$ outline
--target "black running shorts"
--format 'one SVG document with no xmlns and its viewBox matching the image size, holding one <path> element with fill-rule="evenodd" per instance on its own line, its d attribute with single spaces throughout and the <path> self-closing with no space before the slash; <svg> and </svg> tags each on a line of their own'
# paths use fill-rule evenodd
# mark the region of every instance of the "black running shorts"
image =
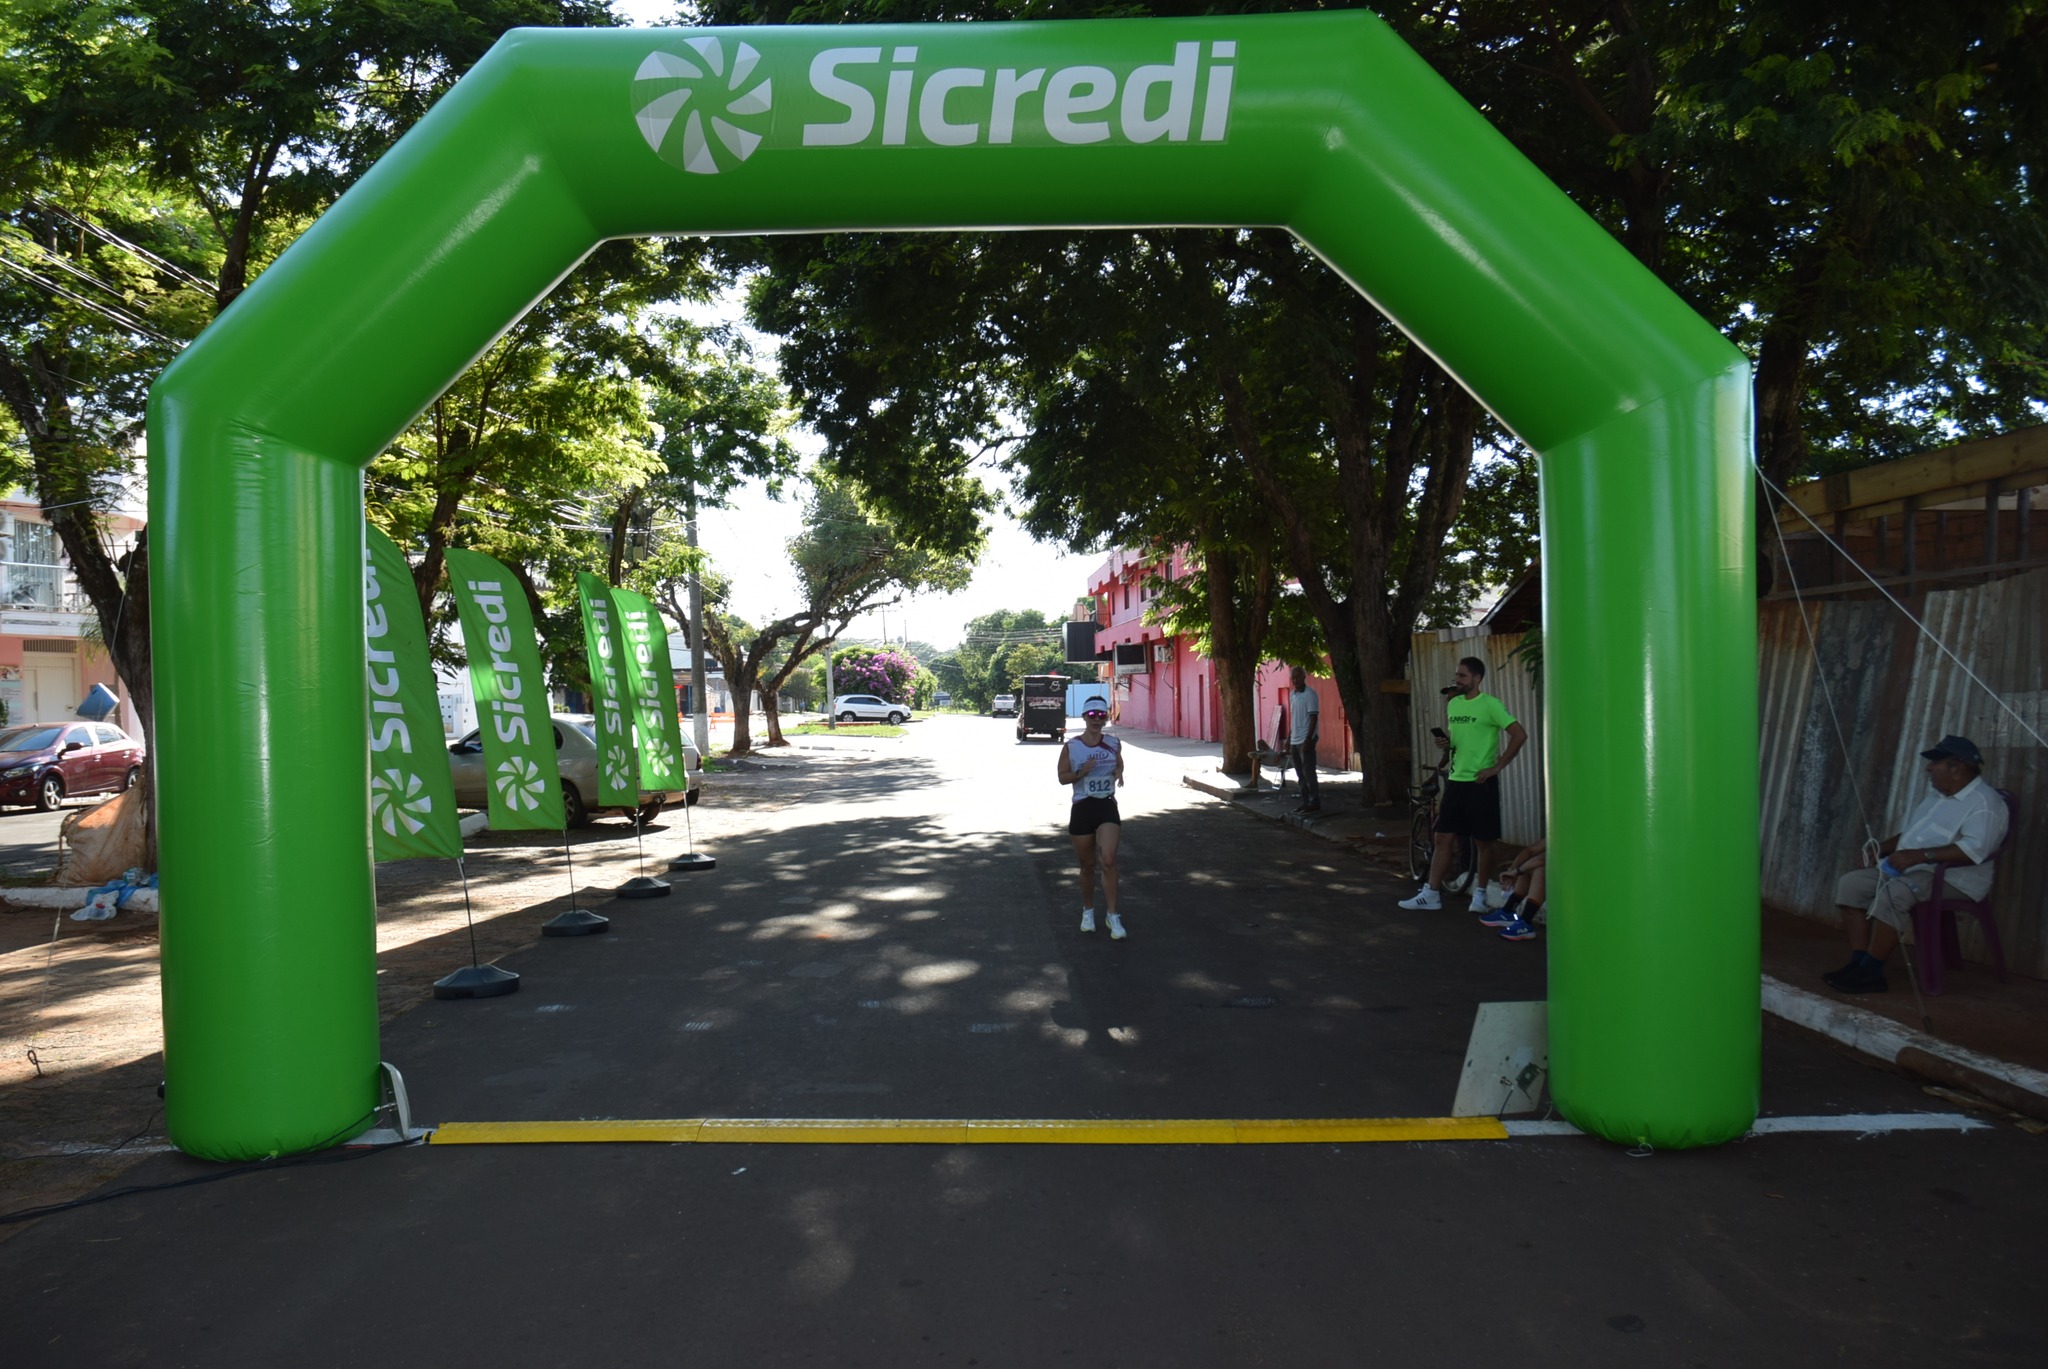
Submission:
<svg viewBox="0 0 2048 1369">
<path fill-rule="evenodd" d="M 1073 836 L 1092 836 L 1098 828 L 1106 824 L 1120 824 L 1120 816 L 1116 799 L 1112 797 L 1094 797 L 1073 802 L 1068 831 Z"/>
<path fill-rule="evenodd" d="M 1437 832 L 1468 836 L 1479 841 L 1497 841 L 1501 834 L 1500 784 L 1497 776 L 1484 781 L 1446 781 L 1436 828 Z"/>
</svg>

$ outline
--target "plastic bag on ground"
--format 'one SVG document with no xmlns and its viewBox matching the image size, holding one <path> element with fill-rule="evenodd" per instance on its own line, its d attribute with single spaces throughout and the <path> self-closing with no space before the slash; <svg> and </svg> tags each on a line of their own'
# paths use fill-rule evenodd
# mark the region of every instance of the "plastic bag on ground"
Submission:
<svg viewBox="0 0 2048 1369">
<path fill-rule="evenodd" d="M 54 883 L 60 886 L 93 886 L 121 880 L 125 871 L 143 864 L 146 834 L 142 791 L 138 788 L 127 790 L 96 806 L 70 814 L 63 820 L 61 831 L 65 850 Z"/>
</svg>

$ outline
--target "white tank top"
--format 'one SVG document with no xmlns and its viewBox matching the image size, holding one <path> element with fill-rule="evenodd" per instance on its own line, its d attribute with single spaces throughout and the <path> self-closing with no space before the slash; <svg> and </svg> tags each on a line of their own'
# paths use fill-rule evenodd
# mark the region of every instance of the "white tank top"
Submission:
<svg viewBox="0 0 2048 1369">
<path fill-rule="evenodd" d="M 1121 742 L 1105 733 L 1100 744 L 1090 747 L 1082 737 L 1069 738 L 1066 743 L 1070 769 L 1076 770 L 1092 755 L 1097 757 L 1096 765 L 1072 785 L 1072 800 L 1077 803 L 1088 798 L 1113 798 L 1115 794 L 1115 767 Z"/>
</svg>

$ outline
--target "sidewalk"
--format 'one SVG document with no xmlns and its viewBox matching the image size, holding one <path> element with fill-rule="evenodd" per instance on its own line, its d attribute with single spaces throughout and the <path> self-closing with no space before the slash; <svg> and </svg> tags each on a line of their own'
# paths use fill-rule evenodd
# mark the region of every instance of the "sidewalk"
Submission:
<svg viewBox="0 0 2048 1369">
<path fill-rule="evenodd" d="M 1989 967 L 1968 964 L 1950 970 L 1946 994 L 1918 1002 L 1897 957 L 1888 994 L 1848 996 L 1822 984 L 1820 975 L 1847 959 L 1840 933 L 1831 924 L 1765 907 L 1761 921 L 1765 1011 L 1940 1084 L 1974 1092 L 2037 1118 L 2048 1118 L 2048 982 L 2013 973 L 2001 984 Z M 1290 776 L 1285 792 L 1275 790 L 1271 770 L 1264 772 L 1257 790 L 1246 789 L 1243 778 L 1221 774 L 1219 744 L 1118 729 L 1129 746 L 1183 767 L 1183 783 L 1259 816 L 1356 849 L 1389 872 L 1408 878 L 1407 849 L 1411 811 L 1407 807 L 1365 808 L 1361 802 L 1362 778 L 1355 772 L 1320 772 L 1322 812 L 1311 816 L 1293 812 L 1299 790 Z"/>
</svg>

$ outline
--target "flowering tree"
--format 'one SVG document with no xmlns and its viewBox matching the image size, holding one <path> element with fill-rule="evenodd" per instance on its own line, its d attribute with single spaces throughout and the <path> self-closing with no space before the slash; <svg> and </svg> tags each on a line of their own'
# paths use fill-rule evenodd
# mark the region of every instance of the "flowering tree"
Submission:
<svg viewBox="0 0 2048 1369">
<path fill-rule="evenodd" d="M 861 693 L 873 694 L 893 703 L 911 703 L 915 680 L 921 666 L 916 658 L 890 648 L 879 649 L 856 646 L 837 651 L 832 658 L 833 684 L 838 694 Z"/>
</svg>

